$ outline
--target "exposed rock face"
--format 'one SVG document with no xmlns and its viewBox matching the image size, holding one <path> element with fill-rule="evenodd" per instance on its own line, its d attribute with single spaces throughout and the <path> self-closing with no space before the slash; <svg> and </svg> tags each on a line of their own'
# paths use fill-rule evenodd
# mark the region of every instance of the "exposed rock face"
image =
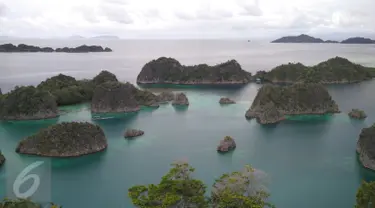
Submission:
<svg viewBox="0 0 375 208">
<path fill-rule="evenodd" d="M 158 97 L 158 101 L 161 103 L 166 103 L 174 100 L 175 96 L 176 95 L 172 92 L 163 92 L 159 94 Z"/>
<path fill-rule="evenodd" d="M 285 119 L 284 115 L 320 115 L 332 113 L 340 113 L 338 106 L 329 94 L 325 87 L 320 84 L 304 84 L 300 83 L 289 86 L 276 86 L 267 84 L 260 88 L 250 108 L 246 113 L 245 117 L 249 119 L 256 118 L 259 123 L 266 124 L 276 123 Z"/>
<path fill-rule="evenodd" d="M 102 71 L 101 71 L 98 75 L 93 78 L 93 82 L 95 85 L 99 85 L 105 82 L 110 81 L 115 81 L 117 82 L 118 80 L 116 76 L 112 73 L 108 71 L 104 70 Z"/>
<path fill-rule="evenodd" d="M 13 90 L 5 95 L 2 100 L 2 107 L 0 110 L 0 118 L 3 120 L 33 120 L 53 118 L 58 117 L 58 110 L 56 102 L 53 96 L 49 92 L 42 90 L 36 88 L 32 86 L 24 86 L 22 87 L 17 87 Z"/>
<path fill-rule="evenodd" d="M 221 104 L 235 104 L 236 102 L 228 98 L 224 98 L 226 97 L 222 98 L 219 100 L 220 105 Z"/>
<path fill-rule="evenodd" d="M 133 89 L 130 85 L 118 82 L 105 82 L 95 88 L 91 105 L 91 113 L 122 113 L 139 111 L 140 108 L 135 98 L 133 93 Z"/>
<path fill-rule="evenodd" d="M 88 86 L 83 82 L 78 81 L 73 77 L 61 74 L 49 78 L 39 84 L 37 88 L 42 90 L 49 91 L 55 98 L 58 105 L 71 105 L 80 103 L 91 100 L 93 91 L 93 86 Z"/>
<path fill-rule="evenodd" d="M 190 85 L 201 84 L 244 84 L 251 81 L 251 73 L 244 71 L 236 60 L 231 60 L 214 66 L 210 66 L 203 64 L 192 66 L 186 66 L 182 65 L 176 60 L 172 58 L 161 57 L 156 60 L 148 62 L 142 69 L 137 78 L 137 84 L 186 84 Z"/>
<path fill-rule="evenodd" d="M 0 150 L 0 167 L 4 164 L 6 159 L 5 158 L 1 152 Z"/>
<path fill-rule="evenodd" d="M 172 103 L 172 105 L 189 105 L 189 102 L 187 96 L 183 93 L 179 93 L 177 94 L 176 94 L 174 99 Z"/>
<path fill-rule="evenodd" d="M 37 133 L 22 140 L 18 145 L 16 149 L 16 153 L 52 157 L 75 157 L 98 152 L 102 151 L 107 148 L 107 142 L 103 130 L 97 125 L 85 122 L 86 123 L 76 122 L 65 122 L 63 123 L 53 125 L 41 130 Z"/>
<path fill-rule="evenodd" d="M 275 67 L 271 71 L 267 72 L 262 71 L 256 74 L 256 76 L 264 81 L 275 83 L 289 84 L 292 83 L 313 83 L 332 84 L 353 83 L 360 82 L 366 80 L 372 79 L 375 75 L 375 68 L 371 68 L 362 66 L 351 62 L 347 59 L 339 57 L 335 57 L 311 67 L 305 66 L 300 63 L 293 63 L 285 64 Z"/>
<path fill-rule="evenodd" d="M 217 151 L 222 152 L 227 152 L 234 149 L 235 147 L 236 149 L 236 144 L 233 138 L 229 136 L 227 136 L 222 140 L 221 139 L 220 143 L 217 148 Z"/>
<path fill-rule="evenodd" d="M 135 129 L 128 129 L 125 133 L 124 137 L 127 138 L 131 138 L 140 136 L 144 134 L 144 131 Z"/>
<path fill-rule="evenodd" d="M 18 46 L 11 44 L 2 44 L 4 45 L 0 45 L 0 52 L 60 52 L 73 53 L 94 52 L 111 52 L 113 51 L 109 48 L 105 48 L 104 50 L 101 46 L 94 46 L 96 45 L 90 46 L 84 45 L 73 48 L 63 47 L 65 48 L 57 48 L 55 51 L 53 48 L 49 47 L 45 47 L 41 48 L 41 47 L 23 44 L 19 44 Z"/>
<path fill-rule="evenodd" d="M 363 110 L 355 109 L 353 109 L 348 113 L 349 117 L 357 119 L 365 119 L 367 116 Z"/>
<path fill-rule="evenodd" d="M 130 83 L 126 83 L 132 90 L 132 94 L 134 97 L 138 105 L 150 107 L 159 107 L 158 96 L 147 90 L 140 90 Z"/>
<path fill-rule="evenodd" d="M 375 40 L 369 39 L 370 38 L 358 37 L 353 37 L 342 41 L 341 43 L 344 44 L 375 44 Z"/>
<path fill-rule="evenodd" d="M 357 143 L 357 147 L 356 150 L 359 155 L 359 159 L 363 166 L 370 169 L 375 170 L 375 125 L 370 126 L 372 127 L 367 128 L 363 128 L 359 136 L 359 139 Z"/>
</svg>

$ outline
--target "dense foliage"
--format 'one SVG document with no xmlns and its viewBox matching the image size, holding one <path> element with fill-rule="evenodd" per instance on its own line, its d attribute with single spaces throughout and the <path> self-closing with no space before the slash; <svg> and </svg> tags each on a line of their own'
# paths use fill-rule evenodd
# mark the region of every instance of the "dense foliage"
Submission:
<svg viewBox="0 0 375 208">
<path fill-rule="evenodd" d="M 254 169 L 247 166 L 244 172 L 235 172 L 231 174 L 224 174 L 214 185 L 212 194 L 212 198 L 205 197 L 206 187 L 203 182 L 192 177 L 194 170 L 188 163 L 182 162 L 171 164 L 173 165 L 169 172 L 164 176 L 159 184 L 151 184 L 147 186 L 134 186 L 129 189 L 129 196 L 135 206 L 143 208 L 161 207 L 168 208 L 188 208 L 192 207 L 199 208 L 206 208 L 210 207 L 221 208 L 262 208 L 268 206 L 273 206 L 264 201 L 269 195 L 258 182 L 252 179 L 258 179 L 254 175 L 248 173 L 254 173 Z"/>
<path fill-rule="evenodd" d="M 199 82 L 210 82 L 233 81 L 237 82 L 246 83 L 251 80 L 251 73 L 245 71 L 241 68 L 240 64 L 233 60 L 228 61 L 224 63 L 219 64 L 212 66 L 205 64 L 201 64 L 193 66 L 186 66 L 182 65 L 176 60 L 172 58 L 161 57 L 159 59 L 151 61 L 144 66 L 141 71 L 137 78 L 137 82 L 154 82 L 161 83 L 166 82 L 166 83 L 170 82 L 191 83 L 195 82 L 199 84 Z"/>
<path fill-rule="evenodd" d="M 24 86 L 20 87 L 16 86 L 12 91 L 4 95 L 2 99 L 0 113 L 1 117 L 5 119 L 11 117 L 22 115 L 28 115 L 28 116 L 36 114 L 40 112 L 46 112 L 48 111 L 53 112 L 57 112 L 57 106 L 55 101 L 53 97 L 49 92 L 42 90 L 36 88 L 32 86 Z"/>
<path fill-rule="evenodd" d="M 21 141 L 18 146 L 16 151 L 25 154 L 32 154 L 46 156 L 77 156 L 91 153 L 99 151 L 107 146 L 106 138 L 102 129 L 97 125 L 86 122 L 64 122 L 62 123 L 53 125 L 43 129 Z"/>
<path fill-rule="evenodd" d="M 88 80 L 78 81 L 74 78 L 70 76 L 61 74 L 52 77 L 40 83 L 37 87 L 44 90 L 51 92 L 54 96 L 58 105 L 68 105 L 80 103 L 91 100 L 92 95 L 93 91 L 93 87 L 92 83 Z"/>
<path fill-rule="evenodd" d="M 99 85 L 106 82 L 111 81 L 116 82 L 118 81 L 116 77 L 113 73 L 112 73 L 108 71 L 104 70 L 102 71 L 97 75 L 93 78 L 93 82 L 95 85 Z"/>
<path fill-rule="evenodd" d="M 375 182 L 367 182 L 363 181 L 357 192 L 356 197 L 356 203 L 355 208 L 375 208 Z"/>
<path fill-rule="evenodd" d="M 284 83 L 301 82 L 324 83 L 350 83 L 357 82 L 370 79 L 374 77 L 375 72 L 374 68 L 365 67 L 351 62 L 347 59 L 339 57 L 335 57 L 311 67 L 305 66 L 301 63 L 282 65 L 276 67 L 270 71 L 265 73 L 257 73 L 258 76 L 266 81 Z"/>
<path fill-rule="evenodd" d="M 61 206 L 59 206 L 53 203 L 49 203 L 49 206 L 43 206 L 28 199 L 9 199 L 5 198 L 4 200 L 0 202 L 0 208 L 43 208 L 61 208 Z"/>
</svg>

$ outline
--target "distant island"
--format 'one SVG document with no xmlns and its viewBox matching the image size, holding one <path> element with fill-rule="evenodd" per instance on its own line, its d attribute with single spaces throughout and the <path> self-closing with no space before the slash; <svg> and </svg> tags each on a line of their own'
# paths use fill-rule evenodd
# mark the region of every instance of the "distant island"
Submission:
<svg viewBox="0 0 375 208">
<path fill-rule="evenodd" d="M 304 34 L 302 34 L 298 36 L 288 36 L 277 39 L 271 42 L 272 43 L 338 43 L 338 41 L 334 41 L 330 40 L 325 41 L 319 38 L 315 38 L 311 36 Z"/>
<path fill-rule="evenodd" d="M 202 64 L 191 66 L 185 66 L 181 64 L 177 60 L 172 58 L 161 57 L 146 63 L 137 77 L 137 84 L 182 84 L 189 85 L 212 84 L 245 84 L 251 82 L 251 73 L 248 72 L 242 69 L 241 65 L 236 60 L 232 60 L 212 66 L 206 64 Z"/>
<path fill-rule="evenodd" d="M 109 39 L 114 40 L 121 39 L 117 36 L 109 35 L 102 35 L 100 36 L 95 36 L 90 38 L 93 39 Z"/>
<path fill-rule="evenodd" d="M 370 38 L 358 37 L 352 37 L 342 41 L 341 42 L 332 40 L 327 40 L 325 41 L 319 38 L 317 38 L 304 34 L 300 34 L 302 35 L 294 36 L 286 36 L 275 40 L 270 43 L 332 43 L 351 44 L 375 44 L 375 40 L 369 39 Z"/>
<path fill-rule="evenodd" d="M 366 67 L 361 65 L 350 62 L 347 58 L 336 57 L 320 63 L 314 66 L 306 66 L 300 63 L 293 63 L 283 64 L 274 68 L 268 72 L 264 71 L 259 71 L 254 75 L 253 79 L 259 79 L 265 82 L 277 83 L 281 84 L 304 83 L 309 82 L 327 84 L 333 84 L 354 83 L 369 80 L 375 77 L 375 68 Z"/>
<path fill-rule="evenodd" d="M 41 47 L 30 45 L 22 44 L 16 45 L 18 46 L 8 43 L 10 44 L 4 44 L 0 45 L 0 52 L 10 53 L 21 52 L 57 52 L 74 53 L 78 53 L 99 52 L 112 52 L 112 49 L 108 48 L 109 47 L 104 48 L 101 46 L 91 45 L 93 46 L 82 45 L 74 48 L 70 48 L 66 47 L 53 49 L 54 48 L 48 47 Z"/>
<path fill-rule="evenodd" d="M 369 39 L 371 38 L 357 37 L 353 37 L 342 41 L 341 43 L 344 44 L 375 44 L 375 40 Z"/>
<path fill-rule="evenodd" d="M 287 86 L 280 86 L 267 84 L 262 86 L 259 90 L 250 108 L 244 116 L 248 119 L 256 118 L 260 124 L 273 124 L 278 122 L 284 120 L 286 115 L 321 115 L 325 114 L 338 113 L 340 112 L 338 106 L 332 98 L 325 87 L 321 84 L 305 83 L 296 84 Z"/>
</svg>

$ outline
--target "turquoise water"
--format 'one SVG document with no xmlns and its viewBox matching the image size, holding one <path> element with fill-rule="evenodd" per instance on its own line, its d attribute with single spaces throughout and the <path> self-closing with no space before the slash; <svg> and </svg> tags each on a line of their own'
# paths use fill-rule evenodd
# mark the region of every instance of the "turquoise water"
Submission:
<svg viewBox="0 0 375 208">
<path fill-rule="evenodd" d="M 363 93 L 370 93 L 375 87 L 375 82 L 368 82 L 349 87 L 331 87 L 330 91 L 344 112 L 348 110 L 356 103 L 356 107 L 363 108 L 370 117 L 364 121 L 350 120 L 345 113 L 306 120 L 300 117 L 272 126 L 262 126 L 254 121 L 247 121 L 243 115 L 250 105 L 259 86 L 251 84 L 244 89 L 237 90 L 215 90 L 183 89 L 190 101 L 190 107 L 178 110 L 171 105 L 163 105 L 158 109 L 145 109 L 138 113 L 105 120 L 91 120 L 91 114 L 87 104 L 83 105 L 64 107 L 64 113 L 58 120 L 17 123 L 2 123 L 0 127 L 0 146 L 7 159 L 5 166 L 0 172 L 1 187 L 5 187 L 0 193 L 0 197 L 10 192 L 13 177 L 29 164 L 40 159 L 16 154 L 14 150 L 19 140 L 54 122 L 73 121 L 87 121 L 97 123 L 104 129 L 109 145 L 105 152 L 74 159 L 42 159 L 49 163 L 50 178 L 41 181 L 49 184 L 51 200 L 68 208 L 89 207 L 95 208 L 110 207 L 132 207 L 130 200 L 127 196 L 127 189 L 133 185 L 139 184 L 156 183 L 169 168 L 170 163 L 179 159 L 188 160 L 196 169 L 196 176 L 210 186 L 221 174 L 241 169 L 247 163 L 268 173 L 268 180 L 272 203 L 281 208 L 352 207 L 355 202 L 355 193 L 362 179 L 375 180 L 375 174 L 364 169 L 358 163 L 355 151 L 357 138 L 361 129 L 374 123 L 375 109 L 372 104 L 352 100 L 359 94 L 353 94 L 353 99 L 347 100 L 348 89 L 359 90 Z M 237 149 L 227 154 L 217 154 L 216 149 L 219 140 L 228 134 L 236 140 Z M 145 130 L 145 135 L 130 141 L 123 139 L 123 133 L 127 127 Z M 228 96 L 236 100 L 238 104 L 223 106 L 218 104 L 219 96 Z"/>
<path fill-rule="evenodd" d="M 170 163 L 179 159 L 187 159 L 196 169 L 196 177 L 203 180 L 209 186 L 223 173 L 238 170 L 248 163 L 268 173 L 271 200 L 279 208 L 352 208 L 355 201 L 355 193 L 361 180 L 375 180 L 375 174 L 362 168 L 357 161 L 355 151 L 357 139 L 361 129 L 375 123 L 375 80 L 358 84 L 330 86 L 329 91 L 338 104 L 343 113 L 332 116 L 316 117 L 295 117 L 278 125 L 264 127 L 253 121 L 247 121 L 244 116 L 256 94 L 259 85 L 251 84 L 243 88 L 233 89 L 211 89 L 199 87 L 179 86 L 177 90 L 187 92 L 191 105 L 186 109 L 176 109 L 170 105 L 164 105 L 157 109 L 145 109 L 138 113 L 125 116 L 118 116 L 114 119 L 92 121 L 88 105 L 64 107 L 62 115 L 56 120 L 13 123 L 0 123 L 0 148 L 8 160 L 0 171 L 0 198 L 12 193 L 12 185 L 17 175 L 26 167 L 37 160 L 46 162 L 31 173 L 39 173 L 41 180 L 40 187 L 34 196 L 61 204 L 66 208 L 80 208 L 84 207 L 97 208 L 131 208 L 130 200 L 127 196 L 127 189 L 134 184 L 156 183 L 169 168 Z M 110 40 L 106 41 L 90 40 L 16 40 L 13 44 L 23 43 L 42 46 L 61 47 L 67 46 L 72 47 L 84 44 L 107 46 L 115 50 L 111 53 L 65 54 L 53 53 L 18 53 L 0 54 L 0 87 L 3 92 L 8 92 L 16 85 L 37 84 L 49 77 L 62 73 L 79 78 L 91 78 L 104 69 L 114 72 L 119 80 L 134 83 L 139 72 L 144 64 L 153 59 L 163 56 L 176 58 L 181 64 L 192 65 L 203 63 L 216 64 L 235 58 L 245 70 L 254 73 L 259 70 L 269 70 L 278 65 L 293 62 L 300 62 L 307 65 L 313 65 L 336 56 L 342 56 L 354 62 L 368 66 L 375 66 L 375 48 L 370 45 L 316 44 L 276 44 L 260 43 L 237 40 Z M 14 150 L 21 139 L 37 131 L 54 123 L 65 121 L 86 121 L 98 123 L 104 130 L 109 144 L 107 151 L 102 153 L 73 159 L 54 159 L 31 157 L 16 154 Z M 237 149 L 227 154 L 218 154 L 215 147 L 226 134 L 236 139 Z M 127 127 L 143 129 L 146 134 L 129 142 L 122 137 Z M 363 121 L 350 120 L 346 114 L 352 108 L 364 109 L 369 117 Z M 238 102 L 234 105 L 222 106 L 217 102 L 221 96 L 227 96 Z M 20 189 L 26 189 L 32 184 L 31 179 Z"/>
</svg>

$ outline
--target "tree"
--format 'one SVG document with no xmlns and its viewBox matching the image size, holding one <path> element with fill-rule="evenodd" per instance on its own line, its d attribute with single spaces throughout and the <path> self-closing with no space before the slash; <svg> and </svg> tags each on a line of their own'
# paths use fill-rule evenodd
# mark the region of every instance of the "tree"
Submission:
<svg viewBox="0 0 375 208">
<path fill-rule="evenodd" d="M 357 192 L 356 197 L 356 203 L 355 208 L 375 208 L 375 182 L 367 182 L 363 181 Z"/>
<path fill-rule="evenodd" d="M 204 208 L 208 207 L 208 201 L 204 196 L 206 187 L 201 180 L 193 179 L 191 175 L 195 170 L 187 162 L 177 162 L 172 164 L 172 167 L 168 173 L 164 176 L 162 178 L 161 182 L 157 185 L 152 184 L 147 186 L 135 186 L 129 189 L 129 196 L 135 206 L 143 208 L 161 207 L 164 208 L 186 208 L 190 207 L 199 208 Z"/>
<path fill-rule="evenodd" d="M 143 208 L 151 208 L 155 207 L 162 208 L 206 208 L 210 207 L 217 208 L 253 208 L 274 207 L 265 201 L 269 194 L 266 192 L 264 184 L 262 181 L 264 174 L 248 166 L 241 172 L 234 172 L 230 174 L 224 174 L 220 179 L 215 182 L 211 195 L 213 196 L 208 199 L 204 196 L 206 187 L 202 181 L 194 179 L 190 176 L 195 170 L 187 163 L 174 163 L 170 171 L 162 178 L 161 182 L 157 185 L 152 184 L 147 186 L 135 186 L 129 189 L 129 196 L 135 206 Z"/>
<path fill-rule="evenodd" d="M 267 192 L 264 179 L 266 175 L 264 172 L 257 170 L 248 165 L 247 164 L 242 171 L 238 172 L 233 172 L 229 174 L 223 174 L 221 178 L 216 181 L 213 186 L 212 193 L 212 203 L 214 208 L 253 208 L 274 207 L 269 202 L 268 204 L 265 200 L 269 197 L 269 193 Z"/>
<path fill-rule="evenodd" d="M 29 199 L 10 199 L 6 198 L 2 200 L 0 203 L 0 208 L 41 208 L 42 206 L 41 204 L 34 202 Z M 62 208 L 62 207 L 53 203 L 49 203 L 49 204 L 48 208 Z M 43 206 L 43 208 L 47 208 L 47 206 Z"/>
</svg>

